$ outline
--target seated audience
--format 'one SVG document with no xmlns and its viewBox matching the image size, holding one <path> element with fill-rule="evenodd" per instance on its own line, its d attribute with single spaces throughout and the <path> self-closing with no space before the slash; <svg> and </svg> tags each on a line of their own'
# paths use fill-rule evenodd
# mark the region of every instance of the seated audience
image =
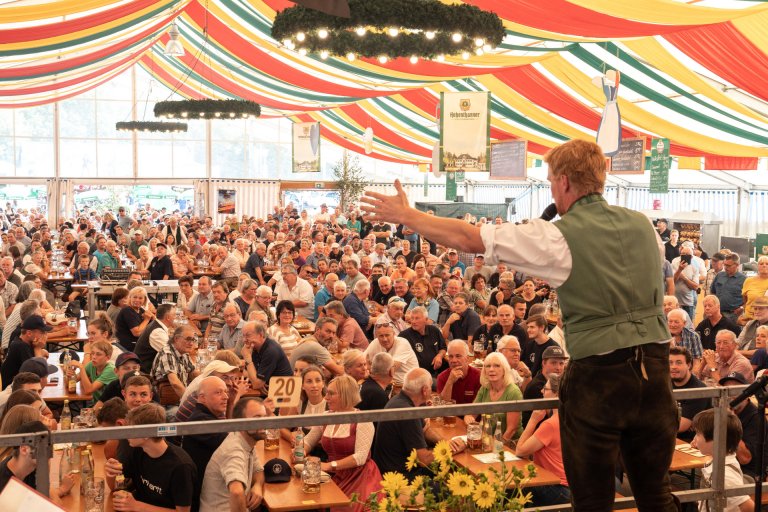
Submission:
<svg viewBox="0 0 768 512">
<path fill-rule="evenodd" d="M 276 307 L 276 312 L 277 322 L 267 329 L 267 335 L 278 343 L 284 352 L 286 356 L 290 359 L 293 350 L 297 345 L 301 339 L 301 335 L 293 325 L 296 315 L 296 310 L 292 301 L 288 300 L 281 300 Z"/>
<path fill-rule="evenodd" d="M 406 339 L 394 335 L 394 327 L 390 324 L 381 324 L 375 329 L 376 337 L 364 352 L 367 359 L 371 361 L 375 354 L 382 352 L 387 352 L 394 358 L 394 373 L 396 385 L 402 385 L 405 375 L 413 369 L 418 367 L 418 361 L 415 353 Z"/>
<path fill-rule="evenodd" d="M 141 361 L 141 371 L 145 373 L 149 373 L 157 353 L 163 349 L 169 342 L 170 332 L 175 327 L 176 307 L 172 304 L 160 304 L 157 309 L 155 318 L 149 323 L 137 339 L 134 352 L 138 355 Z"/>
<path fill-rule="evenodd" d="M 319 319 L 315 326 L 315 331 L 313 335 L 302 338 L 289 357 L 292 367 L 299 358 L 310 361 L 312 364 L 325 369 L 332 375 L 339 375 L 343 373 L 343 368 L 334 358 L 328 349 L 334 344 L 337 325 L 335 319 L 323 317 Z"/>
<path fill-rule="evenodd" d="M 703 358 L 698 371 L 698 377 L 706 382 L 707 379 L 713 379 L 717 381 L 734 372 L 741 374 L 745 379 L 747 383 L 751 383 L 754 379 L 754 374 L 749 360 L 737 350 L 736 336 L 732 331 L 726 330 L 720 330 L 716 337 L 716 351 L 708 350 L 704 351 Z"/>
<path fill-rule="evenodd" d="M 522 393 L 512 380 L 511 369 L 505 357 L 499 353 L 490 353 L 485 359 L 480 378 L 481 387 L 478 391 L 474 403 L 482 403 L 499 401 L 522 400 Z M 502 435 L 502 442 L 509 444 L 522 433 L 521 412 L 509 412 L 505 414 L 496 414 L 493 418 L 501 421 Z M 468 415 L 464 418 L 466 423 L 475 423 L 478 419 L 473 415 Z"/>
<path fill-rule="evenodd" d="M 32 315 L 22 322 L 20 336 L 11 342 L 7 352 L 0 368 L 0 373 L 2 382 L 10 383 L 19 372 L 22 365 L 25 361 L 34 357 L 47 357 L 48 353 L 45 349 L 48 333 L 53 329 L 46 324 L 45 320 L 40 315 Z"/>
<path fill-rule="evenodd" d="M 738 348 L 742 353 L 748 357 L 752 355 L 755 349 L 755 344 L 756 330 L 759 326 L 768 325 L 768 297 L 758 297 L 753 301 L 752 310 L 754 318 L 746 323 L 738 338 Z"/>
<path fill-rule="evenodd" d="M 708 295 L 702 299 L 704 319 L 697 325 L 695 330 L 699 334 L 703 349 L 715 350 L 715 335 L 721 330 L 727 329 L 733 332 L 738 336 L 741 332 L 741 327 L 727 317 L 722 314 L 720 310 L 720 301 L 716 295 Z"/>
<path fill-rule="evenodd" d="M 364 352 L 357 349 L 352 349 L 345 352 L 342 356 L 342 365 L 344 369 L 344 373 L 354 378 L 356 382 L 361 383 L 368 377 L 368 362 Z"/>
<path fill-rule="evenodd" d="M 70 363 L 70 371 L 74 371 L 75 368 L 80 369 L 78 377 L 82 393 L 91 394 L 94 402 L 99 401 L 104 388 L 109 384 L 117 379 L 114 366 L 110 361 L 112 355 L 113 347 L 111 344 L 105 341 L 97 341 L 90 344 L 90 351 L 84 352 L 83 361 L 72 360 Z"/>
<path fill-rule="evenodd" d="M 378 325 L 384 323 L 391 323 L 394 327 L 396 336 L 399 336 L 401 332 L 409 327 L 408 323 L 404 320 L 404 311 L 406 304 L 401 298 L 394 296 L 389 299 L 389 300 L 383 313 L 376 318 L 375 325 Z"/>
<path fill-rule="evenodd" d="M 156 356 L 151 369 L 151 377 L 157 385 L 162 405 L 178 405 L 180 397 L 184 394 L 187 384 L 199 374 L 189 356 L 190 352 L 196 348 L 198 340 L 194 333 L 193 328 L 188 325 L 183 325 L 175 330 L 169 342 Z"/>
<path fill-rule="evenodd" d="M 115 323 L 115 334 L 118 341 L 124 350 L 128 352 L 135 352 L 135 346 L 139 337 L 154 318 L 153 310 L 143 307 L 147 301 L 147 295 L 146 291 L 143 287 L 139 286 L 132 289 L 128 296 L 128 305 L 120 310 Z"/>
<path fill-rule="evenodd" d="M 458 292 L 452 298 L 452 304 L 451 311 L 442 327 L 442 334 L 447 339 L 459 339 L 466 340 L 468 344 L 472 344 L 473 336 L 482 323 L 479 316 L 474 310 L 470 308 L 468 295 L 462 292 Z"/>
<path fill-rule="evenodd" d="M 560 348 L 558 344 L 548 336 L 548 325 L 546 319 L 543 315 L 529 315 L 526 324 L 526 328 L 528 337 L 528 341 L 523 347 L 523 352 L 521 358 L 526 364 L 534 375 L 540 372 L 542 364 L 542 355 L 545 350 L 550 347 L 555 347 Z"/>
<path fill-rule="evenodd" d="M 314 365 L 310 365 L 302 370 L 300 374 L 302 383 L 302 387 L 300 403 L 298 407 L 284 407 L 280 409 L 280 416 L 286 416 L 302 414 L 323 414 L 327 409 L 327 405 L 325 397 L 326 391 L 325 379 L 322 370 L 318 367 Z M 298 427 L 295 429 L 289 429 L 285 428 L 281 429 L 281 436 L 292 443 L 295 441 L 295 435 L 300 429 L 305 436 L 309 431 L 311 427 Z"/>
<path fill-rule="evenodd" d="M 199 387 L 203 380 L 211 376 L 219 377 L 227 385 L 228 393 L 228 409 L 223 417 L 230 417 L 231 409 L 239 398 L 251 388 L 240 374 L 240 359 L 230 350 L 219 350 L 212 361 L 205 366 L 198 376 L 190 382 L 180 400 L 180 405 L 176 413 L 176 421 L 186 421 L 195 409 Z"/>
<path fill-rule="evenodd" d="M 684 347 L 689 350 L 694 361 L 694 368 L 698 368 L 702 359 L 703 351 L 699 336 L 692 328 L 686 325 L 688 321 L 687 312 L 682 309 L 673 309 L 667 315 L 667 321 L 669 330 L 672 336 L 672 346 L 679 346 Z"/>
<path fill-rule="evenodd" d="M 411 288 L 413 295 L 412 299 L 408 306 L 407 311 L 409 312 L 414 308 L 421 305 L 426 311 L 431 324 L 437 324 L 439 316 L 440 309 L 433 290 L 429 282 L 425 279 L 417 279 L 413 284 Z M 409 321 L 409 315 L 406 313 L 406 321 Z M 397 282 L 395 290 L 397 291 Z"/>
<path fill-rule="evenodd" d="M 210 308 L 207 329 L 204 331 L 207 338 L 215 340 L 218 336 L 224 325 L 223 311 L 225 306 L 229 303 L 228 295 L 229 293 L 229 288 L 227 284 L 224 280 L 219 280 L 214 283 L 211 288 L 211 292 L 213 297 L 213 302 Z"/>
<path fill-rule="evenodd" d="M 407 340 L 416 355 L 419 367 L 426 369 L 436 379 L 438 374 L 445 368 L 445 356 L 447 349 L 445 339 L 441 331 L 436 325 L 430 324 L 427 311 L 423 306 L 417 306 L 410 311 L 410 327 L 401 332 L 399 336 Z"/>
<path fill-rule="evenodd" d="M 273 376 L 289 376 L 293 374 L 290 363 L 278 343 L 267 337 L 265 325 L 254 321 L 248 321 L 243 328 L 243 342 L 242 355 L 245 362 L 245 368 L 253 389 L 266 395 L 269 379 Z"/>
<path fill-rule="evenodd" d="M 689 352 L 683 347 L 670 347 L 669 355 L 671 380 L 674 389 L 693 389 L 707 387 L 691 372 L 692 360 Z M 711 400 L 704 398 L 702 399 L 685 399 L 677 401 L 680 407 L 680 417 L 677 437 L 689 442 L 693 439 L 692 421 L 696 414 L 708 408 Z"/>
<path fill-rule="evenodd" d="M 114 372 L 117 378 L 106 385 L 103 389 L 100 398 L 95 402 L 94 407 L 96 411 L 108 400 L 115 397 L 122 398 L 122 379 L 127 375 L 138 374 L 140 371 L 140 361 L 136 354 L 129 352 L 123 352 L 116 359 Z"/>
<path fill-rule="evenodd" d="M 531 382 L 533 374 L 527 366 L 521 359 L 522 351 L 519 342 L 515 336 L 502 336 L 497 343 L 497 351 L 505 356 L 510 366 L 514 383 L 524 392 L 528 384 Z"/>
<path fill-rule="evenodd" d="M 241 315 L 241 309 L 232 303 L 228 303 L 223 310 L 224 325 L 221 330 L 217 339 L 217 344 L 221 349 L 234 351 L 239 356 L 243 345 L 242 336 L 242 327 L 246 324 Z"/>
<path fill-rule="evenodd" d="M 350 317 L 341 301 L 337 300 L 332 300 L 325 305 L 324 310 L 325 316 L 334 319 L 338 323 L 337 331 L 337 337 L 340 343 L 339 350 L 350 348 L 364 350 L 369 346 L 369 341 L 359 324 L 354 319 Z"/>
<path fill-rule="evenodd" d="M 389 400 L 391 386 L 394 380 L 394 361 L 391 355 L 385 352 L 380 352 L 373 357 L 370 364 L 370 373 L 369 377 L 365 379 L 360 388 L 361 400 L 357 407 L 361 410 L 374 410 L 383 409 Z"/>
<path fill-rule="evenodd" d="M 511 335 L 516 337 L 524 350 L 528 343 L 528 336 L 526 330 L 520 325 L 516 323 L 515 309 L 511 306 L 505 304 L 497 307 L 497 323 L 488 330 L 488 340 L 486 346 L 486 352 L 492 352 L 497 350 L 496 343 L 502 336 Z M 530 363 L 523 357 L 523 360 L 528 364 Z"/>
</svg>

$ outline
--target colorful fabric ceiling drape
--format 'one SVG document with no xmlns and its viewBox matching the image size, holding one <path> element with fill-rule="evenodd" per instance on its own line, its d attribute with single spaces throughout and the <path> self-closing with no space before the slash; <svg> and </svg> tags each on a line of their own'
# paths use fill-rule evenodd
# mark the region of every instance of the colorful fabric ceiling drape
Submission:
<svg viewBox="0 0 768 512">
<path fill-rule="evenodd" d="M 492 91 L 492 139 L 525 138 L 530 152 L 538 154 L 569 138 L 594 139 L 604 98 L 591 79 L 611 68 L 621 71 L 622 85 L 618 99 L 625 137 L 666 137 L 672 141 L 671 154 L 680 157 L 704 157 L 709 164 L 751 168 L 756 157 L 768 156 L 768 76 L 768 3 L 733 0 L 710 0 L 701 5 L 674 0 L 462 0 L 498 14 L 503 20 L 508 34 L 500 47 L 479 57 L 412 64 L 403 58 L 382 65 L 373 60 L 303 57 L 270 38 L 270 27 L 276 11 L 295 5 L 287 0 L 61 0 L 0 8 L 0 107 L 11 108 L 38 105 L 75 96 L 106 82 L 137 62 L 175 93 L 188 98 L 246 98 L 261 103 L 264 116 L 286 116 L 295 121 L 321 121 L 325 138 L 351 150 L 363 153 L 363 134 L 369 126 L 374 132 L 373 157 L 400 162 L 428 162 L 437 134 L 439 94 L 444 91 Z M 187 53 L 182 57 L 164 56 L 168 25 L 176 20 Z"/>
</svg>

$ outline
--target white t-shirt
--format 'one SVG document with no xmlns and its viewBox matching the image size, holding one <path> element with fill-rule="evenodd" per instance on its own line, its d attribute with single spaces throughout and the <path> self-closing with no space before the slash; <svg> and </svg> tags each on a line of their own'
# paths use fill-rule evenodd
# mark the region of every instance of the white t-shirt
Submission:
<svg viewBox="0 0 768 512">
<path fill-rule="evenodd" d="M 393 344 L 390 350 L 385 350 L 380 343 L 377 338 L 372 341 L 366 349 L 364 353 L 368 361 L 372 361 L 373 357 L 380 352 L 388 352 L 392 357 L 394 361 L 400 363 L 399 367 L 395 370 L 394 381 L 400 384 L 404 381 L 406 374 L 412 370 L 418 367 L 418 361 L 415 353 L 409 342 L 402 337 L 396 336 Z"/>
<path fill-rule="evenodd" d="M 726 455 L 725 462 L 725 489 L 736 487 L 744 484 L 743 475 L 735 454 Z M 723 509 L 724 512 L 739 512 L 739 506 L 750 499 L 748 495 L 728 497 L 726 505 Z M 702 488 L 710 481 L 713 469 L 712 463 L 710 463 L 701 469 L 702 477 Z M 704 512 L 713 511 L 714 507 L 712 503 L 707 501 L 703 501 L 699 503 L 699 511 Z"/>
</svg>

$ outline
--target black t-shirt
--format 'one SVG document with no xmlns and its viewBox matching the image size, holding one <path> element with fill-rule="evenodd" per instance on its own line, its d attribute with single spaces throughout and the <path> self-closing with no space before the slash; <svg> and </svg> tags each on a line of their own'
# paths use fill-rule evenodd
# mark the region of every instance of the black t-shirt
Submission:
<svg viewBox="0 0 768 512">
<path fill-rule="evenodd" d="M 115 335 L 121 346 L 128 352 L 134 352 L 138 337 L 132 334 L 131 329 L 141 324 L 143 320 L 144 309 L 142 307 L 138 313 L 132 307 L 123 307 L 118 314 L 115 324 Z"/>
<path fill-rule="evenodd" d="M 174 509 L 178 506 L 192 506 L 195 491 L 195 483 L 197 479 L 197 472 L 195 464 L 183 449 L 168 442 L 166 451 L 159 458 L 153 458 L 148 455 L 140 448 L 130 448 L 122 453 L 118 452 L 118 457 L 123 466 L 124 475 L 132 480 L 135 488 L 134 497 L 139 501 L 160 507 Z"/>
<path fill-rule="evenodd" d="M 691 420 L 698 412 L 711 408 L 710 399 L 705 398 L 699 399 L 687 399 L 678 401 L 681 408 L 681 413 L 682 417 Z M 673 380 L 673 387 L 675 390 L 680 389 L 693 389 L 707 387 L 697 377 L 691 374 L 690 378 L 686 384 L 681 386 L 676 386 Z M 690 442 L 693 438 L 695 433 L 692 429 L 685 432 L 679 432 L 677 437 L 681 439 Z"/>
<path fill-rule="evenodd" d="M 10 384 L 18 373 L 20 368 L 24 361 L 34 357 L 34 351 L 31 345 L 23 341 L 19 338 L 15 338 L 9 345 L 8 351 L 0 369 L 0 374 L 2 377 L 2 382 L 6 385 Z"/>
<path fill-rule="evenodd" d="M 170 280 L 174 276 L 172 264 L 170 257 L 168 255 L 158 259 L 157 257 L 153 258 L 149 266 L 150 278 L 153 280 L 165 280 L 167 275 Z"/>
<path fill-rule="evenodd" d="M 505 335 L 502 327 L 498 322 L 488 330 L 487 343 L 487 351 L 492 352 L 496 351 L 496 344 L 499 338 Z M 518 339 L 520 346 L 524 349 L 528 339 L 526 331 L 520 325 L 515 323 L 507 334 L 514 336 Z"/>
<path fill-rule="evenodd" d="M 257 377 L 268 385 L 270 377 L 277 376 L 292 376 L 293 372 L 289 361 L 280 345 L 274 340 L 267 338 L 262 346 L 260 351 L 254 354 L 254 359 L 258 359 L 254 363 L 257 373 Z"/>
<path fill-rule="evenodd" d="M 411 346 L 415 353 L 420 367 L 429 371 L 434 378 L 447 366 L 445 362 L 438 370 L 433 369 L 432 361 L 440 350 L 447 350 L 446 343 L 440 329 L 433 325 L 426 325 L 424 336 L 411 328 L 406 329 L 400 332 L 399 336 L 407 340 Z"/>
<path fill-rule="evenodd" d="M 2 492 L 10 479 L 15 476 L 12 471 L 8 467 L 8 463 L 11 458 L 10 456 L 0 462 L 0 492 Z M 34 489 L 36 486 L 36 475 L 34 471 L 33 471 L 23 479 L 23 482 L 30 487 Z"/>
<path fill-rule="evenodd" d="M 389 292 L 385 294 L 378 288 L 378 283 L 374 283 L 376 284 L 376 290 L 373 295 L 373 301 L 382 306 L 386 306 L 390 298 L 396 296 L 394 288 L 390 288 Z"/>
<path fill-rule="evenodd" d="M 410 480 L 418 473 L 406 471 L 405 463 L 413 449 L 427 448 L 427 444 L 423 430 L 424 423 L 422 419 L 410 419 L 406 420 L 384 421 L 379 422 L 373 448 L 372 456 L 382 474 L 389 472 L 400 472 Z M 387 402 L 385 409 L 407 408 L 414 407 L 412 400 L 404 393 L 400 393 Z"/>
<path fill-rule="evenodd" d="M 461 319 L 450 325 L 450 332 L 453 339 L 467 340 L 469 336 L 474 334 L 481 324 L 481 320 L 478 314 L 473 310 L 468 308 L 465 312 Z"/>
<path fill-rule="evenodd" d="M 385 408 L 389 399 L 389 392 L 383 388 L 372 378 L 368 377 L 361 386 L 360 391 L 361 401 L 356 407 L 360 410 L 377 410 Z"/>
<path fill-rule="evenodd" d="M 534 340 L 530 340 L 525 344 L 522 352 L 521 359 L 529 368 L 533 375 L 535 375 L 541 371 L 542 363 L 542 355 L 545 349 L 552 346 L 559 347 L 559 345 L 555 341 L 549 338 L 544 343 L 539 344 Z"/>
<path fill-rule="evenodd" d="M 729 330 L 735 333 L 737 337 L 741 332 L 742 328 L 727 317 L 723 316 L 714 327 L 708 318 L 704 318 L 696 327 L 696 331 L 700 336 L 703 349 L 715 350 L 715 342 L 716 334 L 722 330 Z"/>
</svg>

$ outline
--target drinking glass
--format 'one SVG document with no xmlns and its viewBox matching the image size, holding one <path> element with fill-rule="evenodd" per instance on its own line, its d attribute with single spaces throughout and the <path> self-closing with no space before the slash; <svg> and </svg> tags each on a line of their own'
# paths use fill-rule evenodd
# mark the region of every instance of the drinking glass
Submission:
<svg viewBox="0 0 768 512">
<path fill-rule="evenodd" d="M 456 416 L 450 416 L 446 415 L 443 419 L 444 426 L 447 428 L 453 428 L 456 423 Z M 455 405 L 457 401 L 453 400 L 444 400 L 442 405 Z"/>
<path fill-rule="evenodd" d="M 104 512 L 104 507 L 105 483 L 104 478 L 98 477 L 94 477 L 84 482 L 85 488 L 85 512 Z"/>
<path fill-rule="evenodd" d="M 311 494 L 320 492 L 321 476 L 321 472 L 320 459 L 317 457 L 307 457 L 304 466 L 301 477 L 302 477 L 302 492 Z"/>
<path fill-rule="evenodd" d="M 467 446 L 469 450 L 476 451 L 480 451 L 482 448 L 482 426 L 477 423 L 471 423 L 467 425 Z"/>
<path fill-rule="evenodd" d="M 266 429 L 265 434 L 265 439 L 264 446 L 265 450 L 275 450 L 279 449 L 280 433 L 280 429 Z"/>
<path fill-rule="evenodd" d="M 433 394 L 431 400 L 431 405 L 437 407 L 443 405 L 442 399 L 439 394 Z M 443 416 L 437 416 L 432 419 L 436 426 L 443 426 Z"/>
</svg>

